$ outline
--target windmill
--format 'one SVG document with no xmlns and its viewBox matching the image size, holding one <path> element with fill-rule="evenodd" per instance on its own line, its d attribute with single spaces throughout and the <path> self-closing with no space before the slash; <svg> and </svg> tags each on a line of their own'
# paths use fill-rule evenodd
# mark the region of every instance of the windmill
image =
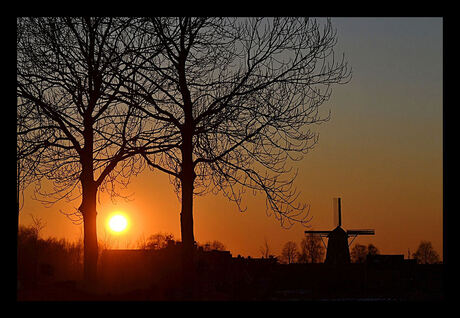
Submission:
<svg viewBox="0 0 460 318">
<path fill-rule="evenodd" d="M 349 247 L 355 238 L 359 235 L 374 235 L 375 231 L 372 229 L 365 229 L 345 230 L 341 227 L 342 223 L 341 208 L 341 198 L 334 198 L 334 216 L 338 218 L 335 220 L 336 228 L 330 231 L 305 231 L 306 234 L 320 235 L 321 239 L 327 237 L 328 240 L 325 264 L 345 264 L 350 263 L 350 258 Z M 352 239 L 350 243 L 347 241 L 350 236 Z"/>
</svg>

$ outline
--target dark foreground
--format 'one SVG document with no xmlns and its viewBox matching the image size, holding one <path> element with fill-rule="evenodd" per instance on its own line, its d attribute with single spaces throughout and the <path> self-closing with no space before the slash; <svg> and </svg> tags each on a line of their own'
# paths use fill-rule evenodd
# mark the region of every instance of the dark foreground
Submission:
<svg viewBox="0 0 460 318">
<path fill-rule="evenodd" d="M 18 301 L 284 301 L 289 300 L 312 301 L 437 301 L 445 299 L 443 284 L 444 274 L 443 264 L 422 265 L 404 261 L 386 263 L 372 262 L 334 266 L 323 264 L 279 264 L 274 258 L 266 259 L 236 258 L 225 252 L 208 252 L 196 258 L 196 276 L 193 291 L 187 293 L 182 287 L 179 272 L 178 262 L 174 262 L 166 252 L 149 252 L 136 250 L 124 251 L 107 251 L 102 255 L 100 267 L 100 280 L 97 287 L 90 288 L 84 287 L 80 281 L 59 281 L 51 279 L 27 286 L 23 285 L 19 287 L 17 297 Z"/>
</svg>

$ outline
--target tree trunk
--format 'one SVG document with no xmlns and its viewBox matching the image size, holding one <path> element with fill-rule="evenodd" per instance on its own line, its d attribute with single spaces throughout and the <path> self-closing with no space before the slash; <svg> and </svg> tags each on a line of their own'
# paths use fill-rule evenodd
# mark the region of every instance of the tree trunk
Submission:
<svg viewBox="0 0 460 318">
<path fill-rule="evenodd" d="M 181 182 L 182 190 L 182 209 L 180 217 L 181 225 L 182 251 L 182 265 L 183 285 L 185 293 L 184 297 L 193 297 L 194 283 L 195 278 L 194 255 L 195 242 L 193 224 L 193 186 L 195 177 L 192 160 L 191 137 L 185 135 L 182 153 L 183 160 L 182 163 Z"/>
<path fill-rule="evenodd" d="M 94 179 L 93 146 L 93 137 L 92 120 L 88 115 L 84 120 L 85 131 L 84 132 L 85 147 L 82 151 L 80 160 L 82 167 L 82 171 L 80 177 L 82 188 L 82 202 L 80 208 L 83 217 L 84 233 L 84 282 L 93 287 L 97 280 L 98 249 L 96 220 L 97 214 L 96 208 L 97 190 L 98 189 Z"/>
<path fill-rule="evenodd" d="M 181 149 L 182 157 L 182 163 L 180 175 L 182 191 L 181 229 L 182 245 L 182 269 L 183 281 L 185 293 L 184 297 L 193 297 L 194 291 L 195 270 L 194 261 L 194 252 L 195 244 L 193 228 L 193 190 L 195 177 L 193 159 L 193 143 L 194 123 L 192 111 L 193 105 L 187 83 L 185 72 L 185 63 L 188 53 L 185 49 L 182 42 L 179 54 L 177 68 L 179 76 L 179 86 L 182 96 L 184 104 L 184 124 L 181 129 L 182 145 Z M 182 40 L 185 38 L 185 34 L 181 33 Z"/>
<path fill-rule="evenodd" d="M 97 273 L 98 251 L 96 217 L 97 217 L 96 204 L 96 199 L 97 189 L 94 184 L 94 182 L 82 182 L 83 192 L 81 210 L 83 216 L 84 234 L 84 281 L 92 286 L 97 280 Z"/>
<path fill-rule="evenodd" d="M 194 181 L 193 174 L 187 173 L 184 168 L 184 175 L 181 180 L 182 188 L 182 197 L 181 202 L 182 206 L 181 217 L 181 229 L 182 243 L 186 249 L 193 249 L 194 245 L 193 220 L 193 185 Z M 190 171 L 193 173 L 193 170 Z"/>
</svg>

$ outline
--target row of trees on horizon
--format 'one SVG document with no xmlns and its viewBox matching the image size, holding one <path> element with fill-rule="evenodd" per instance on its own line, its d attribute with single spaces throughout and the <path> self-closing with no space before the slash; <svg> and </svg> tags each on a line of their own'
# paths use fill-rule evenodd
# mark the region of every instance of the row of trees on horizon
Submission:
<svg viewBox="0 0 460 318">
<path fill-rule="evenodd" d="M 283 263 L 289 264 L 294 263 L 320 263 L 324 262 L 325 253 L 326 249 L 319 236 L 307 236 L 300 241 L 300 251 L 295 241 L 289 241 L 284 244 L 279 259 Z M 429 241 L 422 240 L 419 245 L 415 253 L 407 255 L 408 257 L 416 260 L 418 264 L 436 264 L 441 262 L 439 255 L 434 249 L 431 242 Z M 367 255 L 379 255 L 380 253 L 379 249 L 372 244 L 364 245 L 356 243 L 351 249 L 350 254 L 351 263 L 363 263 L 366 261 Z"/>
<path fill-rule="evenodd" d="M 18 269 L 24 282 L 34 280 L 39 271 L 50 274 L 50 271 L 55 278 L 63 280 L 78 280 L 82 278 L 83 249 L 83 242 L 81 238 L 75 242 L 71 242 L 64 239 L 58 239 L 51 237 L 45 239 L 39 234 L 46 225 L 40 218 L 33 217 L 33 224 L 29 226 L 20 226 L 18 234 Z M 324 263 L 325 249 L 320 237 L 311 235 L 303 237 L 298 246 L 293 240 L 285 243 L 279 255 L 274 254 L 266 239 L 260 249 L 260 257 L 265 258 L 275 257 L 281 264 L 308 263 Z M 151 250 L 160 250 L 166 248 L 172 242 L 176 243 L 174 235 L 169 233 L 156 233 L 147 237 L 141 236 L 132 248 Z M 420 264 L 435 264 L 440 262 L 439 256 L 429 241 L 422 241 L 412 256 Z M 372 243 L 367 246 L 356 243 L 353 247 L 350 254 L 352 263 L 364 263 L 368 254 L 375 255 L 381 253 Z M 217 240 L 196 244 L 205 251 L 227 251 L 226 245 Z M 103 238 L 99 243 L 101 250 L 113 248 L 113 242 Z"/>
</svg>

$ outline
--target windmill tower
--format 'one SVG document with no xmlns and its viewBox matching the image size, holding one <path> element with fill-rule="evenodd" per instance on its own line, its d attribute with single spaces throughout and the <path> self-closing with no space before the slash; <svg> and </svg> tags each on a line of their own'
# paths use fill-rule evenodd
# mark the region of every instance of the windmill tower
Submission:
<svg viewBox="0 0 460 318">
<path fill-rule="evenodd" d="M 337 224 L 336 228 L 330 231 L 305 231 L 306 234 L 320 235 L 321 239 L 326 236 L 328 240 L 325 264 L 346 264 L 350 263 L 350 258 L 349 247 L 355 238 L 359 235 L 374 235 L 375 231 L 372 229 L 365 229 L 345 230 L 341 227 L 342 223 L 341 206 L 341 198 L 334 198 L 334 214 L 337 218 L 334 224 Z M 349 237 L 352 237 L 351 243 L 347 241 Z"/>
</svg>

